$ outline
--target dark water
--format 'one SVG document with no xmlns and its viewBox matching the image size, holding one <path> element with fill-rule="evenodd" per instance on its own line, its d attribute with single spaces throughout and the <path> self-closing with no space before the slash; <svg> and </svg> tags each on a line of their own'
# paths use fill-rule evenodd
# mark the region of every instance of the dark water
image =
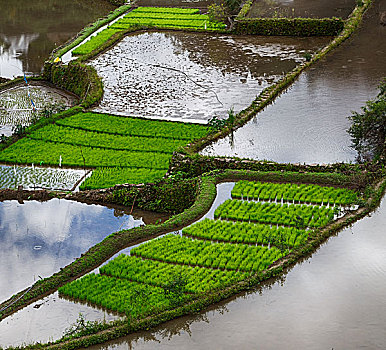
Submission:
<svg viewBox="0 0 386 350">
<path fill-rule="evenodd" d="M 283 279 L 270 282 L 257 291 L 240 295 L 220 304 L 201 314 L 177 319 L 158 327 L 152 331 L 142 332 L 89 349 L 179 349 L 316 349 L 384 349 L 386 345 L 386 335 L 384 328 L 386 321 L 386 300 L 384 296 L 386 288 L 386 202 L 384 198 L 379 209 L 369 217 L 365 218 L 331 238 L 310 258 L 296 265 Z"/>
<path fill-rule="evenodd" d="M 356 4 L 356 0 L 255 0 L 252 5 L 247 17 L 294 17 L 321 18 L 336 17 L 347 18 L 352 11 Z"/>
<path fill-rule="evenodd" d="M 201 33 L 167 32 L 151 32 L 131 35 L 126 37 L 114 47 L 91 62 L 103 80 L 105 91 L 103 99 L 96 111 L 152 118 L 206 123 L 212 116 L 223 117 L 227 116 L 227 111 L 232 107 L 237 111 L 248 106 L 256 96 L 266 87 L 279 79 L 282 75 L 295 67 L 298 63 L 304 61 L 304 52 L 313 52 L 322 47 L 328 42 L 329 38 L 300 38 L 210 35 Z"/>
<path fill-rule="evenodd" d="M 164 219 L 165 215 L 156 215 L 146 212 L 134 212 L 132 216 L 120 208 L 113 209 L 97 205 L 91 205 L 65 200 L 53 199 L 47 202 L 28 201 L 23 204 L 13 201 L 0 202 L 0 301 L 4 301 L 15 293 L 33 284 L 40 276 L 44 278 L 51 275 L 72 261 L 111 233 L 122 229 L 131 228 L 146 223 L 153 223 L 159 218 Z"/>
<path fill-rule="evenodd" d="M 355 161 L 356 153 L 350 146 L 350 137 L 346 131 L 350 124 L 347 118 L 354 111 L 360 111 L 367 100 L 376 97 L 378 84 L 386 74 L 386 27 L 379 24 L 380 12 L 386 10 L 386 0 L 375 1 L 368 12 L 360 29 L 346 42 L 304 73 L 300 77 L 285 94 L 275 100 L 274 104 L 269 106 L 254 119 L 234 133 L 234 144 L 228 137 L 205 149 L 202 153 L 210 155 L 225 155 L 259 159 L 265 159 L 281 162 L 329 163 L 345 161 Z"/>
<path fill-rule="evenodd" d="M 103 0 L 0 0 L 0 77 L 10 78 L 22 75 L 22 72 L 40 73 L 43 63 L 54 48 L 61 45 L 77 33 L 87 24 L 105 15 L 115 7 Z"/>
</svg>

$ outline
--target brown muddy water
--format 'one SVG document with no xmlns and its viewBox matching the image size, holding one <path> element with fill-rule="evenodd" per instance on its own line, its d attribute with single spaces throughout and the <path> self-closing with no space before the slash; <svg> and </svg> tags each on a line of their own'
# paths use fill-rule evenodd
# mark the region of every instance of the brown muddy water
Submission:
<svg viewBox="0 0 386 350">
<path fill-rule="evenodd" d="M 22 203 L 15 201 L 8 201 L 0 202 L 0 245 L 2 250 L 0 256 L 0 301 L 4 301 L 17 292 L 33 284 L 40 276 L 44 278 L 51 275 L 77 258 L 91 247 L 103 240 L 106 236 L 121 229 L 126 229 L 145 224 L 153 223 L 159 219 L 164 219 L 166 215 L 162 215 L 140 211 L 129 215 L 130 210 L 118 207 L 110 208 L 98 205 L 92 205 L 66 200 L 53 199 L 46 202 L 29 201 Z"/>
<path fill-rule="evenodd" d="M 253 18 L 256 17 L 291 17 L 323 18 L 334 17 L 347 18 L 354 8 L 356 4 L 356 0 L 255 0 L 252 5 L 247 17 Z"/>
<path fill-rule="evenodd" d="M 208 147 L 201 152 L 206 155 L 235 156 L 243 158 L 264 159 L 280 162 L 303 163 L 330 163 L 346 161 L 355 162 L 356 152 L 350 148 L 350 137 L 346 131 L 351 124 L 347 118 L 354 110 L 359 112 L 366 101 L 376 96 L 378 92 L 377 88 L 382 78 L 386 76 L 386 26 L 379 25 L 380 13 L 386 10 L 386 0 L 375 1 L 367 13 L 360 29 L 346 42 L 302 74 L 290 89 L 243 127 L 234 132 L 233 137 L 227 137 Z"/>
<path fill-rule="evenodd" d="M 103 0 L 11 0 L 0 0 L 0 77 L 10 78 L 21 75 L 25 72 L 32 73 L 40 73 L 44 63 L 53 49 L 61 45 L 73 36 L 89 23 L 105 15 L 114 8 L 111 4 Z"/>
<path fill-rule="evenodd" d="M 294 68 L 296 64 L 303 61 L 304 52 L 313 52 L 324 46 L 328 42 L 329 38 L 296 38 L 211 35 L 200 33 L 168 32 L 150 32 L 131 35 L 126 37 L 114 47 L 90 62 L 103 80 L 105 91 L 103 99 L 96 111 L 152 118 L 206 123 L 212 116 L 225 117 L 230 107 L 238 111 L 248 106 L 256 96 L 266 87 L 276 81 L 286 72 Z"/>
<path fill-rule="evenodd" d="M 141 332 L 99 346 L 89 347 L 93 350 L 156 349 L 288 349 L 382 349 L 386 348 L 386 335 L 384 331 L 386 320 L 385 308 L 386 272 L 386 200 L 383 199 L 380 208 L 369 217 L 363 219 L 331 238 L 311 257 L 293 267 L 284 278 L 270 281 L 255 291 L 242 294 L 216 305 L 205 312 L 193 316 L 183 317 L 164 324 L 151 331 Z"/>
</svg>

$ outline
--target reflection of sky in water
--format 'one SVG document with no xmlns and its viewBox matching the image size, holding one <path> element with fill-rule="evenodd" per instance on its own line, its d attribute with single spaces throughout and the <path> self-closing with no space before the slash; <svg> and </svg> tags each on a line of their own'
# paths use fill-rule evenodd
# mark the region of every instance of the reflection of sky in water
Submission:
<svg viewBox="0 0 386 350">
<path fill-rule="evenodd" d="M 95 205 L 90 205 L 64 200 L 54 199 L 43 203 L 34 201 L 21 204 L 15 201 L 0 202 L 0 246 L 2 250 L 0 257 L 0 300 L 4 300 L 16 292 L 30 285 L 40 276 L 46 277 L 57 271 L 78 257 L 109 234 L 120 229 L 132 227 L 143 221 L 134 220 L 132 216 L 124 215 L 121 211 Z"/>
</svg>

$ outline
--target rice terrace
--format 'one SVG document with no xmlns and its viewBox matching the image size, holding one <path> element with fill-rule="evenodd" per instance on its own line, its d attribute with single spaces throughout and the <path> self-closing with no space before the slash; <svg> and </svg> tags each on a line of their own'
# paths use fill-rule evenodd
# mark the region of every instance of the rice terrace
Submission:
<svg viewBox="0 0 386 350">
<path fill-rule="evenodd" d="M 0 0 L 0 248 L 0 349 L 252 349 L 326 349 L 385 348 L 386 203 L 384 197 L 386 186 L 386 0 L 348 0 L 316 1 L 294 0 L 200 1 L 116 0 Z"/>
</svg>

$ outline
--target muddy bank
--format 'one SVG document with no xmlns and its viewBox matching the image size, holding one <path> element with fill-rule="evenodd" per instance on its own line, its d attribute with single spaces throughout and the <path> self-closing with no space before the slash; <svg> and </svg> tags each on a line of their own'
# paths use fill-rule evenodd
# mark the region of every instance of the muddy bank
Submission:
<svg viewBox="0 0 386 350">
<path fill-rule="evenodd" d="M 248 106 L 255 97 L 266 87 L 276 81 L 284 74 L 303 61 L 305 52 L 313 52 L 328 43 L 328 38 L 272 38 L 244 36 L 215 36 L 199 33 L 165 32 L 148 32 L 129 35 L 114 47 L 90 62 L 103 80 L 105 92 L 97 111 L 134 116 L 141 116 L 151 118 L 206 123 L 212 116 L 225 117 L 230 107 L 238 111 Z"/>
</svg>

